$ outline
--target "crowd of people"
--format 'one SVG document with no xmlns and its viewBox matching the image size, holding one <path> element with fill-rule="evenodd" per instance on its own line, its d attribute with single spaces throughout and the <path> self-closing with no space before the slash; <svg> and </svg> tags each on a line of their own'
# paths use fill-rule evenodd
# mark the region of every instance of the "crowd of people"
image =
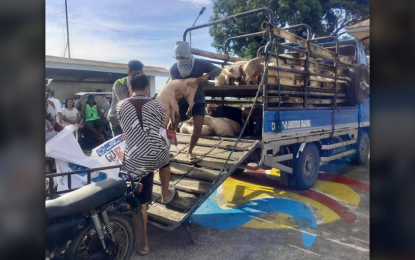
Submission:
<svg viewBox="0 0 415 260">
<path fill-rule="evenodd" d="M 165 121 L 166 116 L 163 106 L 153 97 L 149 97 L 149 81 L 143 71 L 143 62 L 133 60 L 128 63 L 127 77 L 115 81 L 112 90 L 112 103 L 107 117 L 113 136 L 123 134 L 126 142 L 123 163 L 121 170 L 133 174 L 139 171 L 148 173 L 141 180 L 143 188 L 138 197 L 142 205 L 142 212 L 144 220 L 145 241 L 137 240 L 136 245 L 137 252 L 142 255 L 149 254 L 146 228 L 147 224 L 147 205 L 151 200 L 154 171 L 159 170 L 162 194 L 161 203 L 166 205 L 172 201 L 176 193 L 175 189 L 169 187 L 171 173 L 169 147 L 168 142 L 160 135 L 161 130 L 166 128 Z M 194 58 L 190 51 L 189 43 L 180 41 L 176 43 L 175 52 L 176 63 L 170 68 L 170 76 L 172 80 L 176 79 L 197 78 L 199 86 L 194 98 L 195 104 L 192 110 L 194 129 L 192 133 L 188 154 L 189 162 L 194 163 L 198 160 L 192 152 L 200 137 L 202 130 L 205 113 L 205 96 L 202 84 L 214 79 L 221 73 L 220 69 L 207 61 Z M 48 87 L 46 83 L 45 95 L 46 99 L 46 141 L 54 136 L 47 132 L 60 131 L 65 125 L 72 124 L 76 126 L 84 119 L 86 128 L 93 132 L 96 137 L 105 140 L 102 134 L 106 121 L 100 109 L 93 96 L 89 96 L 87 102 L 83 104 L 81 114 L 73 104 L 73 99 L 69 98 L 65 100 L 65 108 L 60 111 L 60 104 L 54 105 L 55 100 Z M 180 121 L 184 121 L 190 118 L 186 115 L 189 105 L 186 100 L 179 100 L 178 104 L 180 112 Z"/>
</svg>

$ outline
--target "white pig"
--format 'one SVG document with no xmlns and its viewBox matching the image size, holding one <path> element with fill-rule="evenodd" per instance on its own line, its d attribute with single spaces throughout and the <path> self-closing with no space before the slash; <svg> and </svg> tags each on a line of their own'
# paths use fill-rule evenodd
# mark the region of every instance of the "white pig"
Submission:
<svg viewBox="0 0 415 260">
<path fill-rule="evenodd" d="M 165 115 L 166 121 L 165 121 L 167 127 L 170 120 L 173 126 L 177 119 L 178 121 L 180 116 L 179 111 L 178 102 L 181 98 L 185 98 L 189 105 L 187 115 L 190 116 L 192 109 L 194 105 L 194 97 L 198 87 L 197 78 L 191 78 L 187 79 L 179 79 L 173 80 L 166 84 L 159 92 L 155 99 L 161 103 L 165 111 Z"/>
<path fill-rule="evenodd" d="M 241 128 L 240 124 L 233 120 L 227 118 L 221 117 L 222 118 L 217 118 L 206 115 L 205 114 L 204 121 L 204 126 L 206 125 L 212 128 L 216 136 L 225 137 L 223 136 L 233 137 L 239 134 L 241 130 Z M 192 119 L 188 120 L 188 124 L 193 124 Z"/>
<path fill-rule="evenodd" d="M 252 59 L 245 64 L 243 68 L 243 69 L 245 76 L 245 81 L 247 85 L 251 85 L 252 83 L 256 84 L 259 75 L 263 75 L 264 71 L 264 59 L 258 57 L 253 59 Z"/>
</svg>

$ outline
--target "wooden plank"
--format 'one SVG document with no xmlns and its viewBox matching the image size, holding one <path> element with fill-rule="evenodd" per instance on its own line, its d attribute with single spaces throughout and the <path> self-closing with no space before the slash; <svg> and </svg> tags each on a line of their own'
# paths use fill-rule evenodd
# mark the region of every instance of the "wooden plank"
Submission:
<svg viewBox="0 0 415 260">
<path fill-rule="evenodd" d="M 166 207 L 166 206 L 159 203 L 154 203 L 147 211 L 149 218 L 157 221 L 167 225 L 172 225 L 176 223 L 181 219 L 184 214 L 179 210 L 174 209 Z"/>
<path fill-rule="evenodd" d="M 224 164 L 226 160 L 222 159 L 213 158 L 207 157 L 205 157 L 202 161 L 197 164 L 200 166 L 219 170 L 222 169 L 223 165 Z M 226 166 L 225 169 L 225 170 L 229 170 L 235 163 L 234 161 L 229 161 Z"/>
<path fill-rule="evenodd" d="M 209 147 L 196 145 L 193 150 L 193 153 L 197 155 L 204 155 L 209 153 L 212 149 L 212 147 Z M 187 148 L 182 151 L 186 153 L 187 153 L 189 149 L 189 147 L 187 147 Z"/>
<path fill-rule="evenodd" d="M 303 99 L 304 98 L 296 97 L 281 97 L 281 103 L 296 103 L 300 104 L 304 102 Z M 268 97 L 268 102 L 270 103 L 274 103 L 278 102 L 279 98 L 277 97 Z"/>
<path fill-rule="evenodd" d="M 243 140 L 239 141 L 235 150 L 248 150 L 256 142 L 242 141 Z M 219 148 L 232 149 L 236 141 L 230 141 L 226 140 L 222 142 L 217 146 Z"/>
<path fill-rule="evenodd" d="M 210 146 L 214 146 L 218 144 L 221 140 L 222 139 L 218 137 L 216 137 L 211 138 L 199 138 L 198 143 L 199 145 Z M 190 134 L 185 134 L 179 133 L 175 136 L 177 136 L 178 143 L 187 144 L 191 143 L 190 142 Z"/>
<path fill-rule="evenodd" d="M 295 97 L 281 97 L 281 103 L 291 103 L 300 104 L 304 103 L 303 98 Z M 308 98 L 307 100 L 307 104 L 332 104 L 332 99 L 314 99 Z M 278 97 L 268 97 L 268 102 L 270 103 L 274 103 L 278 102 Z M 337 99 L 337 103 L 342 103 L 346 102 L 346 99 Z"/>
<path fill-rule="evenodd" d="M 177 146 L 173 145 L 170 146 L 170 152 L 171 152 L 175 153 L 180 151 L 185 148 L 186 144 L 182 144 L 180 142 Z"/>
<path fill-rule="evenodd" d="M 307 104 L 331 104 L 333 103 L 332 101 L 334 100 L 330 99 L 307 99 Z M 343 103 L 347 101 L 346 99 L 337 99 L 337 103 Z"/>
<path fill-rule="evenodd" d="M 183 175 L 189 172 L 193 167 L 193 165 L 184 164 L 172 162 L 170 163 L 171 173 L 174 174 L 179 175 Z"/>
<path fill-rule="evenodd" d="M 248 59 L 236 57 L 233 57 L 228 55 L 215 53 L 198 49 L 196 48 L 191 48 L 191 52 L 192 54 L 201 56 L 209 58 L 216 59 L 220 60 L 233 62 L 240 61 L 247 61 Z"/>
<path fill-rule="evenodd" d="M 284 78 L 280 78 L 280 85 L 286 86 L 299 87 L 304 87 L 304 79 L 298 79 Z M 309 86 L 314 88 L 318 88 L 333 89 L 333 85 L 332 82 L 328 82 L 332 85 L 325 84 L 324 86 L 323 83 L 328 83 L 322 81 L 310 80 L 309 82 Z M 277 77 L 269 76 L 268 79 L 268 84 L 271 85 L 278 85 L 278 79 Z M 340 82 L 338 81 L 337 85 L 337 89 L 341 89 L 341 80 Z"/>
<path fill-rule="evenodd" d="M 209 181 L 213 181 L 219 173 L 219 170 L 214 170 L 201 167 L 196 167 L 192 169 L 187 175 L 188 176 L 195 179 L 199 179 Z"/>
<path fill-rule="evenodd" d="M 352 65 L 353 63 L 353 59 L 349 57 L 342 55 L 338 55 L 335 53 L 327 49 L 317 45 L 311 42 L 310 47 L 310 51 L 325 56 L 329 58 L 335 59 L 338 58 L 341 62 Z M 304 48 L 307 48 L 307 40 L 300 37 L 281 28 L 277 27 L 273 25 L 274 30 L 274 34 Z M 263 30 L 269 30 L 270 28 L 270 23 L 268 22 L 263 22 L 261 26 Z"/>
<path fill-rule="evenodd" d="M 231 149 L 226 149 L 216 148 L 210 152 L 207 156 L 208 157 L 223 159 L 227 159 L 231 151 Z M 231 159 L 237 161 L 245 154 L 245 151 L 234 151 L 231 156 Z"/>
<path fill-rule="evenodd" d="M 189 192 L 199 194 L 204 194 L 210 186 L 211 182 L 209 181 L 202 180 L 185 177 L 184 177 L 174 186 L 176 189 L 180 189 Z"/>
<path fill-rule="evenodd" d="M 188 159 L 187 154 L 182 152 L 183 153 L 180 153 L 171 159 L 171 161 L 176 162 L 188 164 L 190 164 L 190 161 Z M 202 157 L 203 156 L 197 156 L 197 157 L 199 160 L 200 161 Z"/>
<path fill-rule="evenodd" d="M 176 191 L 176 194 L 174 198 L 170 203 L 165 206 L 168 208 L 172 208 L 180 210 L 183 212 L 188 210 L 191 206 L 193 206 L 196 201 L 199 197 L 193 194 L 181 191 Z M 161 203 L 161 186 L 154 183 L 153 188 L 153 197 L 157 197 L 156 202 Z"/>
<path fill-rule="evenodd" d="M 172 174 L 170 178 L 170 181 L 169 186 L 174 186 L 174 185 L 181 177 L 181 176 L 173 174 Z M 157 171 L 154 175 L 154 177 L 153 182 L 156 184 L 160 184 L 161 186 L 161 182 L 160 177 L 158 172 Z"/>
</svg>

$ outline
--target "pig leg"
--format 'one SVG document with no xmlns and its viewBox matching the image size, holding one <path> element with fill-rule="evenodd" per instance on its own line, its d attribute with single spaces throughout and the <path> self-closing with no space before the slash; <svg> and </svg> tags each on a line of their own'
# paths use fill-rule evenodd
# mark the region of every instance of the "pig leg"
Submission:
<svg viewBox="0 0 415 260">
<path fill-rule="evenodd" d="M 170 119 L 170 106 L 166 106 L 166 108 L 164 108 L 165 114 L 165 126 L 167 127 L 169 123 Z"/>
<path fill-rule="evenodd" d="M 192 111 L 194 104 L 194 98 L 196 91 L 196 89 L 191 89 L 191 90 L 189 94 L 186 98 L 186 102 L 187 101 L 189 105 L 188 110 L 186 114 L 187 116 L 191 116 L 192 115 Z"/>
</svg>

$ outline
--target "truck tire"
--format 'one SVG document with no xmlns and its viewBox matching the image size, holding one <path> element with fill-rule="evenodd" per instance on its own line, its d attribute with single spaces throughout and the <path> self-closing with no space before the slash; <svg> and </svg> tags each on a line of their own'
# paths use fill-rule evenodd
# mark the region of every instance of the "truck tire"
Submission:
<svg viewBox="0 0 415 260">
<path fill-rule="evenodd" d="M 302 152 L 301 151 L 298 158 L 294 158 L 293 163 L 293 167 L 294 187 L 301 190 L 306 190 L 312 187 L 315 183 L 317 179 L 319 173 L 320 161 L 320 154 L 316 144 L 312 143 L 307 143 Z"/>
<path fill-rule="evenodd" d="M 355 165 L 364 165 L 368 160 L 368 158 L 370 150 L 370 140 L 368 134 L 364 131 L 360 131 L 357 143 L 357 152 L 355 157 L 353 161 Z"/>
<path fill-rule="evenodd" d="M 366 100 L 370 92 L 370 87 L 367 86 L 370 85 L 370 78 L 369 71 L 366 65 L 362 64 L 358 64 L 351 67 L 348 72 L 348 76 L 350 79 L 349 85 L 346 86 L 346 92 L 348 101 L 353 105 L 358 105 L 363 104 Z"/>
</svg>

